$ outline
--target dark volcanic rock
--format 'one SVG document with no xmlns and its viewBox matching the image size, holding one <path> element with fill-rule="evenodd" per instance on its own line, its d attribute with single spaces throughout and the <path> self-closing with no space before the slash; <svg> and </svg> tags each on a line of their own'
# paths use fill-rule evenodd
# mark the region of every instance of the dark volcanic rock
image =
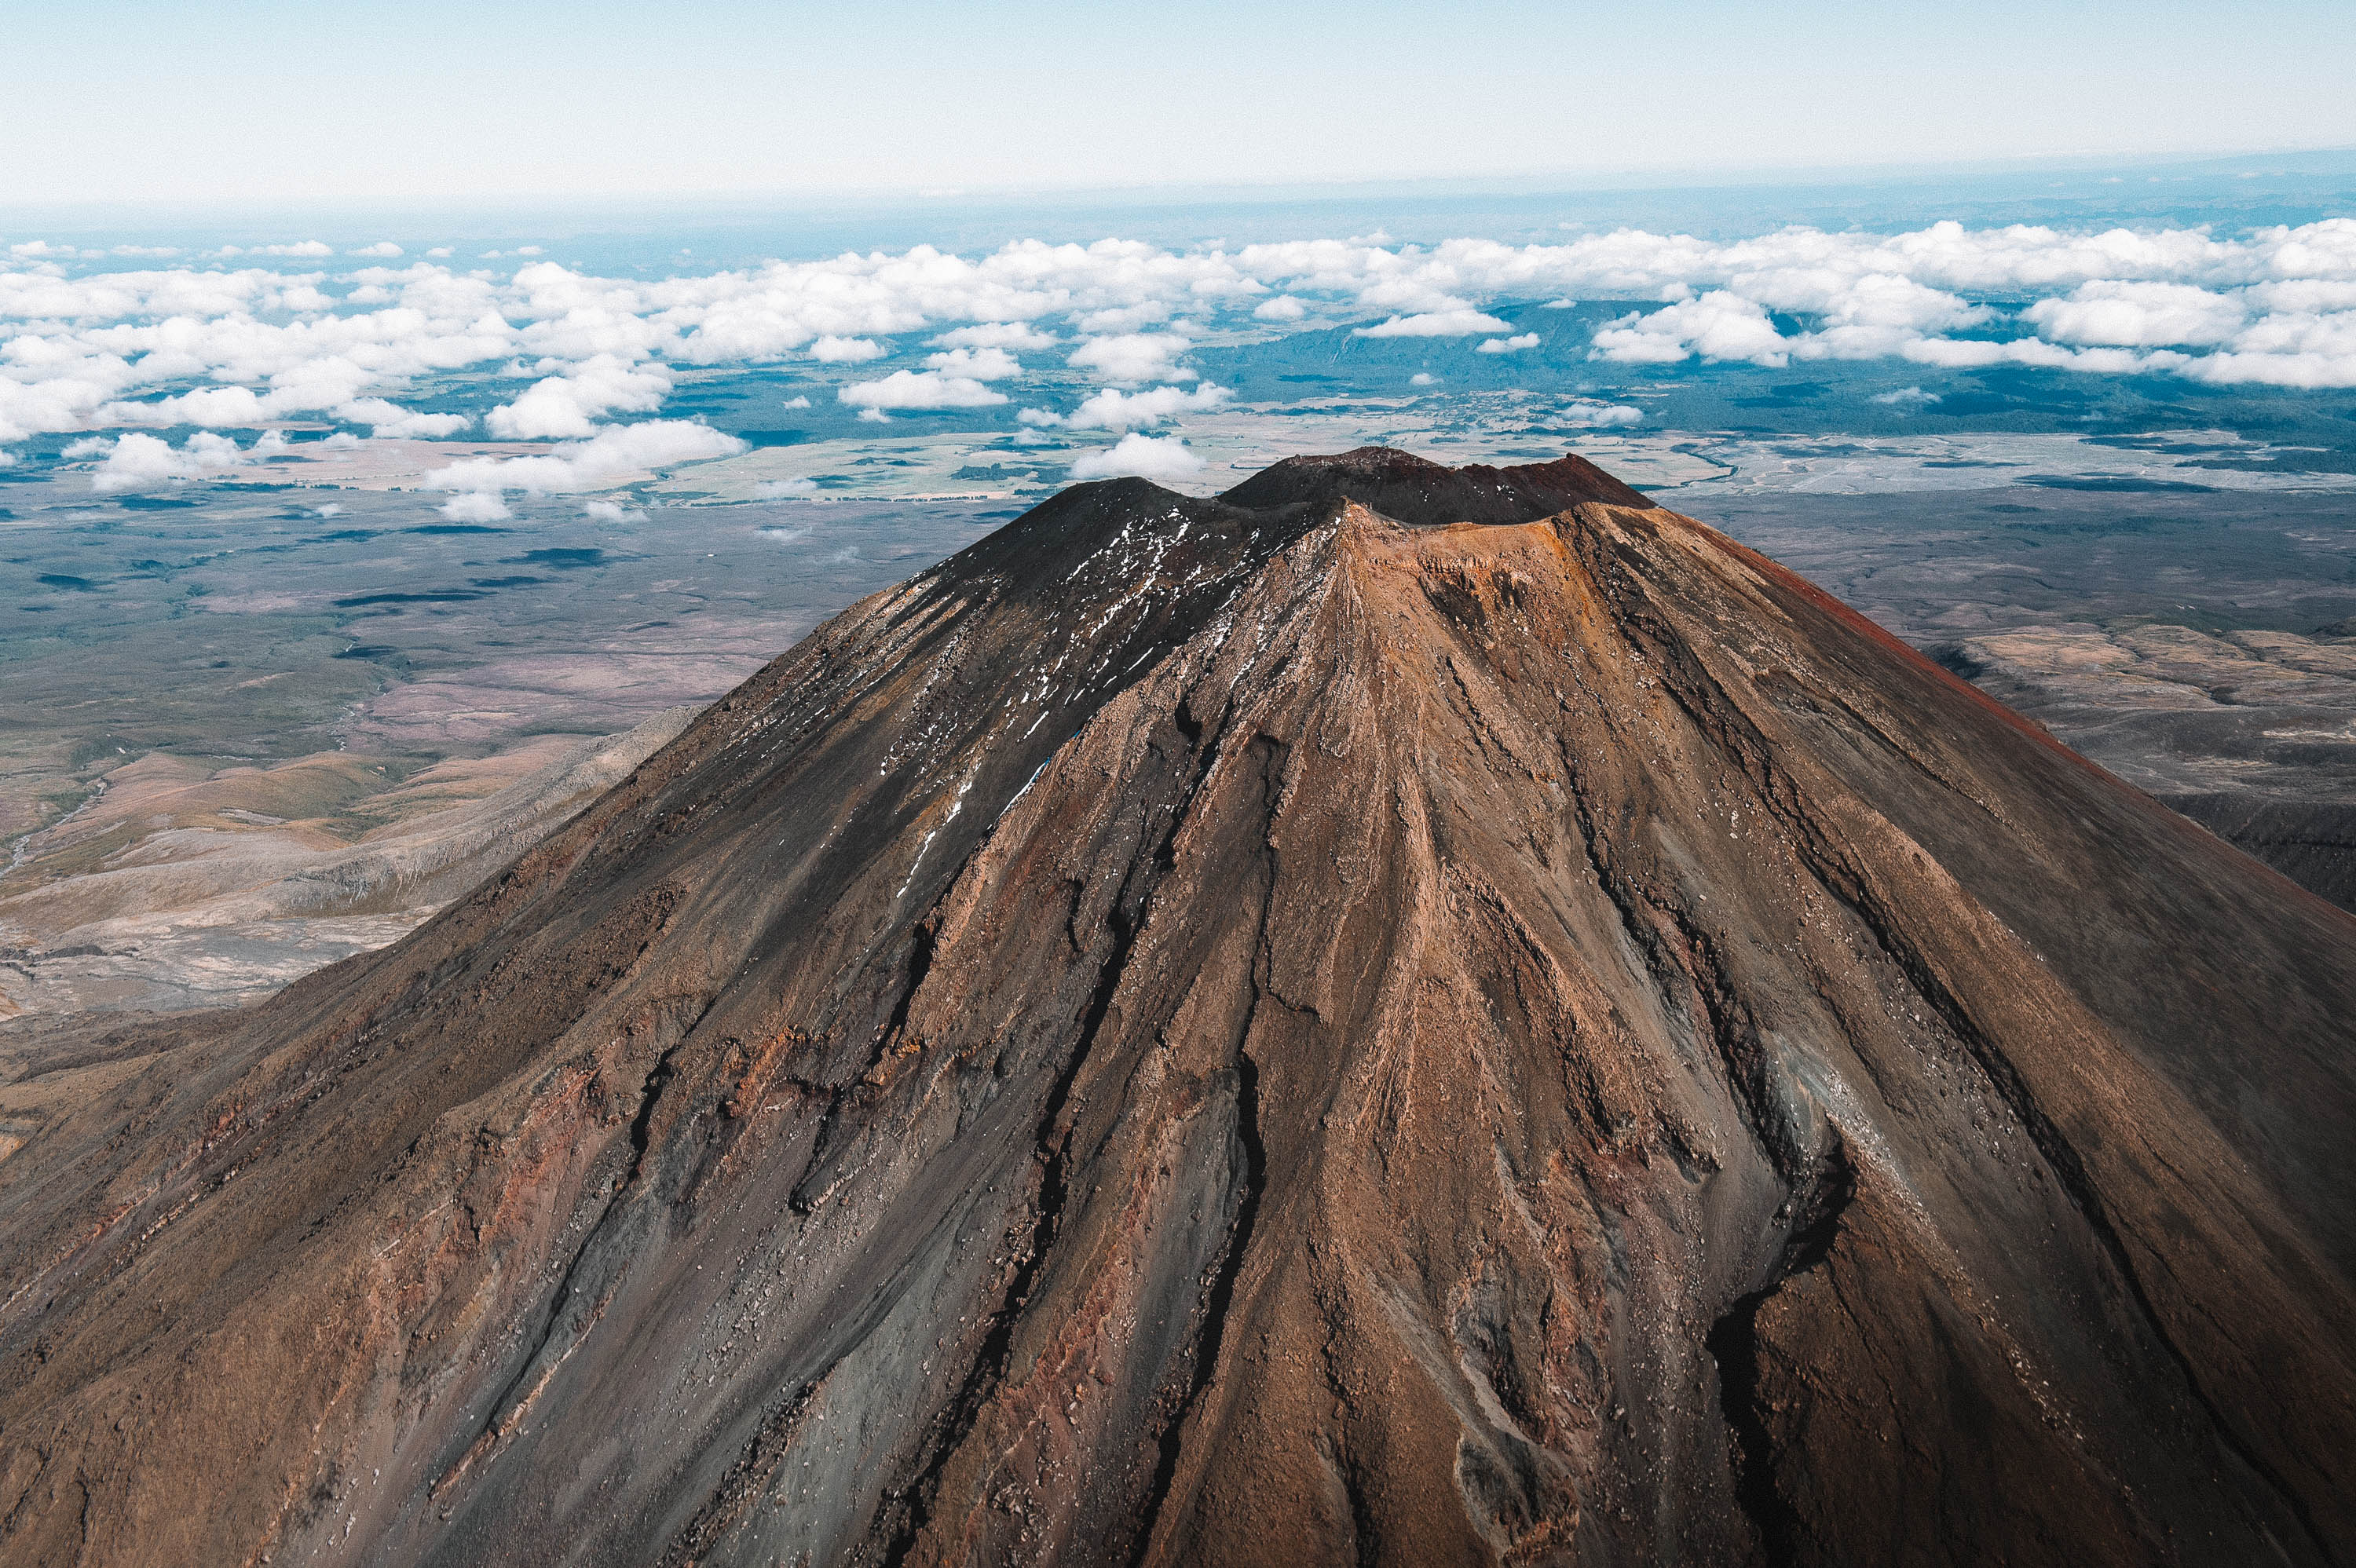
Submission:
<svg viewBox="0 0 2356 1568">
<path fill-rule="evenodd" d="M 1653 504 L 1642 494 L 1575 453 L 1547 464 L 1499 468 L 1477 464 L 1451 468 L 1396 449 L 1374 446 L 1339 454 L 1286 458 L 1224 494 L 1221 499 L 1237 507 L 1269 509 L 1353 500 L 1401 525 L 1431 526 L 1465 522 L 1491 525 L 1526 523 L 1565 511 L 1583 502 L 1646 509 Z"/>
<path fill-rule="evenodd" d="M 1284 465 L 1213 502 L 1126 480 L 1080 487 L 821 629 L 509 870 L 395 947 L 325 970 L 253 1012 L 112 1031 L 5 1087 L 23 1144 L 0 1170 L 0 1557 L 20 1563 L 2344 1563 L 2353 1558 L 2356 922 L 2103 773 L 1762 557 L 1562 465 L 1463 476 L 1365 453 Z"/>
</svg>

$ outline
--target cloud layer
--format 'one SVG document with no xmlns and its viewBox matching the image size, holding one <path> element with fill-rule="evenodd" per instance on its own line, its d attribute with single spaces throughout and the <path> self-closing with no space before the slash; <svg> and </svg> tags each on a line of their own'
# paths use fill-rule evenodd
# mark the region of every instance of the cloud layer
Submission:
<svg viewBox="0 0 2356 1568">
<path fill-rule="evenodd" d="M 1521 352 L 1528 340 L 1491 310 L 1508 302 L 1625 300 L 1629 308 L 1593 335 L 1594 358 L 1633 364 L 1887 358 L 1939 369 L 2015 363 L 2101 373 L 2166 373 L 2216 385 L 2356 388 L 2356 219 L 2222 237 L 2200 228 L 2078 233 L 2028 225 L 1972 230 L 1951 221 L 1897 235 L 1792 229 L 1728 242 L 1632 229 L 1528 246 L 1467 238 L 1426 247 L 1324 240 L 1174 251 L 1135 241 L 1018 242 L 974 258 L 919 248 L 658 280 L 602 278 L 535 259 L 504 274 L 421 261 L 331 273 L 236 266 L 232 258 L 109 272 L 37 238 L 12 244 L 0 276 L 0 447 L 42 433 L 187 427 L 222 432 L 321 418 L 418 438 L 468 429 L 467 414 L 414 404 L 453 376 L 513 376 L 526 384 L 486 416 L 487 433 L 509 439 L 594 441 L 614 419 L 659 414 L 681 370 L 775 361 L 840 368 L 932 348 L 923 369 L 891 368 L 842 385 L 841 400 L 876 418 L 902 410 L 997 407 L 1019 354 L 1062 351 L 1066 368 L 1131 401 L 1088 400 L 1066 419 L 1077 428 L 1142 429 L 1153 390 L 1200 380 L 1188 360 L 1206 335 L 1344 323 L 1366 339 L 1431 339 L 1433 351 Z M 329 262 L 328 247 L 305 240 L 257 252 Z"/>
</svg>

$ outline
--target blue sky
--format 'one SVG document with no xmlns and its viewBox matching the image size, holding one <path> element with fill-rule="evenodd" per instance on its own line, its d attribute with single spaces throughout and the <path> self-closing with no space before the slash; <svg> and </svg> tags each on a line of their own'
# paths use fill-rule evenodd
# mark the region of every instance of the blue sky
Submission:
<svg viewBox="0 0 2356 1568">
<path fill-rule="evenodd" d="M 2356 144 L 2356 9 L 2345 2 L 2032 5 L 1358 4 L 1094 5 L 1035 0 L 1001 5 L 496 4 L 80 3 L 0 5 L 0 203 L 188 199 L 414 198 L 865 189 L 906 190 L 1740 169 Z"/>
</svg>

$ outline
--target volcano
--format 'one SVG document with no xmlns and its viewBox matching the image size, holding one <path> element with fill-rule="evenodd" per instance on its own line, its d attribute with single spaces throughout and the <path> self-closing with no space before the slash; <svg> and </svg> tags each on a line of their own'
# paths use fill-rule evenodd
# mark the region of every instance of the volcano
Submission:
<svg viewBox="0 0 2356 1568">
<path fill-rule="evenodd" d="M 599 802 L 412 935 L 237 1013 L 48 1033 L 9 1051 L 0 1179 L 0 1557 L 12 1563 L 2345 1563 L 2356 1560 L 2356 922 L 2117 782 L 1783 569 L 1582 463 L 1458 470 L 1375 448 L 1281 464 L 1214 500 L 1122 479 L 1074 487 L 911 581 L 852 607 L 719 703 Z"/>
</svg>

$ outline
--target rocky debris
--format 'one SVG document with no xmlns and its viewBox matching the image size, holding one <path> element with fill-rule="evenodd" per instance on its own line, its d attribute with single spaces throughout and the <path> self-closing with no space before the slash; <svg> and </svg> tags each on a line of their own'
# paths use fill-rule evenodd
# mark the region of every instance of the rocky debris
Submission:
<svg viewBox="0 0 2356 1568">
<path fill-rule="evenodd" d="M 1081 486 L 820 629 L 505 871 L 392 948 L 337 965 L 248 1013 L 52 1035 L 0 1100 L 23 1145 L 0 1164 L 0 1554 L 16 1563 L 2152 1563 L 2345 1562 L 2356 1555 L 2355 1142 L 2356 923 L 2112 778 L 1765 559 L 1572 466 L 1462 472 L 1369 451 L 1284 464 L 1210 502 L 1126 480 Z"/>
</svg>

